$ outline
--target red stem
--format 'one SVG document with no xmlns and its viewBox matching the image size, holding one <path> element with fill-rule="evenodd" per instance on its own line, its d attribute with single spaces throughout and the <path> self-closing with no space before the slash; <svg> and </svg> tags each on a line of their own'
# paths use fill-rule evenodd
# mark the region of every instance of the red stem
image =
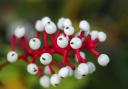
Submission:
<svg viewBox="0 0 128 89">
<path fill-rule="evenodd" d="M 28 59 L 27 60 L 27 55 L 25 54 L 21 54 L 23 55 L 20 55 L 18 59 L 20 59 L 24 61 L 25 61 L 25 63 L 29 64 L 30 63 Z"/>
<path fill-rule="evenodd" d="M 81 31 L 79 36 L 77 36 L 81 39 L 84 37 L 85 31 Z"/>
<path fill-rule="evenodd" d="M 42 70 L 43 72 L 44 67 L 40 66 L 38 68 L 38 75 L 39 77 L 43 76 Z"/>
<path fill-rule="evenodd" d="M 47 33 L 44 31 L 43 34 L 44 44 L 44 48 L 49 48 L 48 43 Z"/>
<path fill-rule="evenodd" d="M 86 48 L 88 45 L 89 43 L 90 45 L 91 40 L 91 36 L 89 34 L 86 39 L 83 41 L 81 49 L 82 48 Z"/>
<path fill-rule="evenodd" d="M 58 37 L 62 32 L 59 28 L 56 33 L 56 38 L 58 38 Z"/>
<path fill-rule="evenodd" d="M 22 47 L 30 54 L 32 54 L 32 50 L 30 49 L 26 40 L 23 36 L 22 38 L 19 39 L 19 41 Z"/>
<path fill-rule="evenodd" d="M 80 62 L 85 63 L 88 61 L 86 59 L 82 58 L 80 54 L 80 50 L 79 49 L 75 49 L 77 50 L 74 50 L 77 57 L 79 63 L 82 63 Z"/>
<path fill-rule="evenodd" d="M 52 65 L 53 64 L 59 69 L 62 67 L 53 59 L 52 61 Z"/>
<path fill-rule="evenodd" d="M 52 74 L 54 73 L 54 70 L 50 64 L 48 66 Z"/>
<path fill-rule="evenodd" d="M 36 38 L 40 38 L 40 35 L 41 33 L 37 31 L 36 34 Z"/>
<path fill-rule="evenodd" d="M 74 58 L 74 55 L 70 54 L 67 56 L 70 58 Z"/>
<path fill-rule="evenodd" d="M 39 56 L 38 54 L 37 54 L 33 56 L 32 59 L 32 63 L 35 63 L 37 59 Z"/>
<path fill-rule="evenodd" d="M 16 40 L 16 36 L 15 38 L 14 33 L 11 38 L 11 46 L 12 50 L 15 50 Z"/>
<path fill-rule="evenodd" d="M 65 48 L 63 55 L 62 65 L 65 66 L 66 66 L 66 63 L 68 58 L 67 58 L 68 56 L 68 52 Z"/>
<path fill-rule="evenodd" d="M 67 60 L 68 65 L 69 65 L 74 71 L 75 67 L 71 62 Z"/>
<path fill-rule="evenodd" d="M 51 34 L 50 37 L 52 40 L 52 47 L 58 48 L 57 47 L 57 45 L 56 40 L 53 34 Z"/>
<path fill-rule="evenodd" d="M 100 54 L 101 53 L 94 49 L 89 49 L 89 51 L 91 51 L 94 55 L 98 57 Z"/>
</svg>

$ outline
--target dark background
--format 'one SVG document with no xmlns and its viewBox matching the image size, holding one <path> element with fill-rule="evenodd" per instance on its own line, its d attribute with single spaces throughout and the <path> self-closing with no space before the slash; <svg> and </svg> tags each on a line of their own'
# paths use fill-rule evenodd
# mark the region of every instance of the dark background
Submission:
<svg viewBox="0 0 128 89">
<path fill-rule="evenodd" d="M 24 25 L 29 28 L 27 29 L 28 33 L 32 35 L 34 27 L 35 22 L 37 19 L 41 19 L 44 16 L 49 16 L 53 21 L 57 22 L 58 18 L 63 17 L 68 17 L 72 20 L 73 24 L 76 28 L 78 28 L 79 22 L 80 20 L 85 19 L 89 21 L 91 25 L 91 30 L 96 30 L 103 31 L 107 33 L 108 38 L 106 42 L 99 45 L 99 49 L 102 53 L 106 53 L 109 54 L 111 60 L 109 65 L 106 67 L 102 67 L 96 64 L 97 69 L 95 73 L 91 75 L 86 76 L 85 78 L 81 80 L 77 80 L 73 78 L 65 79 L 62 82 L 59 87 L 52 87 L 49 89 L 128 89 L 128 0 L 0 0 L 0 66 L 0 80 L 0 89 L 44 89 L 39 85 L 38 81 L 38 77 L 29 75 L 26 70 L 26 65 L 21 61 L 11 64 L 6 64 L 6 54 L 10 49 L 10 44 L 9 40 L 10 38 L 10 34 L 12 31 L 15 25 L 20 24 Z M 91 55 L 92 59 L 96 59 L 92 56 Z"/>
</svg>

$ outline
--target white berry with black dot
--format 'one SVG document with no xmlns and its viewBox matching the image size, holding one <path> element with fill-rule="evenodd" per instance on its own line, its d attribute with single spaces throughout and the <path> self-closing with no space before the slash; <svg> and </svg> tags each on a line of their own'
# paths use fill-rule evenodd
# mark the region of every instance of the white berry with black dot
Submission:
<svg viewBox="0 0 128 89">
<path fill-rule="evenodd" d="M 51 19 L 50 18 L 46 16 L 47 17 L 43 17 L 41 21 L 42 21 L 42 23 L 44 26 L 50 22 L 51 22 Z"/>
<path fill-rule="evenodd" d="M 63 36 L 65 35 L 60 35 L 59 37 L 58 35 L 57 41 L 57 45 L 61 48 L 66 48 L 68 44 L 68 41 L 67 37 Z"/>
<path fill-rule="evenodd" d="M 36 38 L 32 38 L 32 40 L 31 38 L 29 42 L 29 46 L 32 50 L 36 50 L 40 48 L 41 44 L 41 43 L 40 39 Z"/>
<path fill-rule="evenodd" d="M 18 59 L 18 54 L 14 51 L 10 51 L 9 53 L 8 51 L 7 57 L 7 61 L 11 63 L 16 62 Z"/>
<path fill-rule="evenodd" d="M 71 26 L 68 26 L 64 27 L 64 33 L 69 36 L 73 35 L 74 33 L 74 28 Z"/>
<path fill-rule="evenodd" d="M 32 63 L 33 64 L 28 64 L 27 66 L 27 70 L 29 73 L 33 75 L 37 74 L 38 70 L 38 66 L 37 65 Z"/>
<path fill-rule="evenodd" d="M 72 38 L 70 42 L 70 46 L 74 49 L 78 49 L 82 46 L 82 42 L 80 38 L 76 37 Z"/>
<path fill-rule="evenodd" d="M 40 62 L 44 65 L 47 65 L 51 63 L 52 61 L 52 55 L 48 53 L 43 53 L 40 58 Z"/>
<path fill-rule="evenodd" d="M 58 86 L 60 84 L 61 80 L 60 76 L 57 74 L 53 74 L 51 77 L 50 81 L 52 86 Z"/>
<path fill-rule="evenodd" d="M 45 25 L 45 30 L 47 34 L 54 34 L 57 30 L 57 28 L 55 24 L 56 23 L 50 22 Z"/>
</svg>

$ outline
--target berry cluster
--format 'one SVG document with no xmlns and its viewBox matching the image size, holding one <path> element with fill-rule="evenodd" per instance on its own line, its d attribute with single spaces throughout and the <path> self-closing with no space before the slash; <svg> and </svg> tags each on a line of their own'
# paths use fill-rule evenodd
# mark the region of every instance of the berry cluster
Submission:
<svg viewBox="0 0 128 89">
<path fill-rule="evenodd" d="M 55 24 L 49 17 L 45 17 L 40 20 L 37 21 L 35 25 L 36 33 L 36 37 L 31 39 L 28 43 L 25 37 L 25 28 L 23 27 L 17 27 L 11 39 L 11 50 L 7 55 L 7 60 L 12 63 L 20 59 L 26 62 L 27 64 L 27 71 L 31 74 L 35 75 L 37 74 L 40 78 L 40 83 L 43 87 L 47 88 L 51 85 L 56 86 L 60 83 L 62 78 L 71 77 L 74 73 L 74 75 L 77 79 L 81 79 L 85 75 L 93 73 L 96 69 L 95 65 L 87 60 L 86 57 L 85 53 L 80 50 L 83 49 L 87 49 L 97 57 L 97 61 L 99 65 L 103 66 L 107 66 L 109 62 L 109 57 L 105 54 L 101 54 L 98 50 L 97 52 L 96 48 L 99 42 L 104 42 L 106 39 L 106 34 L 103 32 L 94 31 L 90 31 L 90 27 L 89 23 L 85 20 L 82 20 L 79 25 L 80 31 L 81 32 L 76 33 L 74 28 L 70 19 L 66 18 L 61 18 L 58 20 L 57 27 Z M 16 45 L 18 42 L 25 51 L 23 54 L 19 55 L 16 52 Z M 58 54 L 62 56 L 62 59 L 60 59 L 61 63 L 57 62 L 57 60 L 53 58 L 53 54 Z M 39 61 L 42 65 L 38 65 L 37 61 Z M 52 42 L 48 42 L 48 39 L 51 39 Z M 74 65 L 73 61 L 77 63 L 77 65 Z M 42 43 L 41 41 L 41 36 L 43 41 Z M 57 70 L 56 72 L 55 68 L 56 66 Z M 31 61 L 30 59 L 31 56 Z"/>
</svg>

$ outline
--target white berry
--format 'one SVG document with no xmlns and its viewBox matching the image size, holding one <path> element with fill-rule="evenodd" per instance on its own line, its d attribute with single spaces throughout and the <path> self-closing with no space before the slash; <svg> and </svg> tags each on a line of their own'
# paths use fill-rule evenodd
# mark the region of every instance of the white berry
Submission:
<svg viewBox="0 0 128 89">
<path fill-rule="evenodd" d="M 44 77 L 43 75 L 40 79 L 40 85 L 45 88 L 49 88 L 50 86 L 50 78 L 49 77 L 44 75 Z"/>
<path fill-rule="evenodd" d="M 66 66 L 66 69 L 67 67 L 69 71 L 68 76 L 72 76 L 73 75 L 73 71 L 71 67 L 70 66 Z"/>
<path fill-rule="evenodd" d="M 63 30 L 63 24 L 64 18 L 63 17 L 59 19 L 57 23 L 57 27 L 61 30 Z"/>
<path fill-rule="evenodd" d="M 72 23 L 70 19 L 69 18 L 65 18 L 63 21 L 63 27 L 70 26 L 72 26 Z"/>
<path fill-rule="evenodd" d="M 107 37 L 105 33 L 103 32 L 98 32 L 98 38 L 100 42 L 104 42 L 105 41 Z"/>
<path fill-rule="evenodd" d="M 74 28 L 71 26 L 67 26 L 65 27 L 64 28 L 64 33 L 69 36 L 74 34 Z"/>
<path fill-rule="evenodd" d="M 67 47 L 68 43 L 68 39 L 63 35 L 59 35 L 61 36 L 58 36 L 57 40 L 57 44 L 60 48 L 64 48 Z"/>
<path fill-rule="evenodd" d="M 7 61 L 11 63 L 16 62 L 18 59 L 18 54 L 14 51 L 10 51 L 9 53 L 8 51 L 7 57 Z"/>
<path fill-rule="evenodd" d="M 91 35 L 91 40 L 95 40 L 98 36 L 98 31 L 93 31 L 89 34 Z"/>
<path fill-rule="evenodd" d="M 82 42 L 80 38 L 76 37 L 72 38 L 70 42 L 70 46 L 74 49 L 78 49 L 82 46 Z"/>
<path fill-rule="evenodd" d="M 35 64 L 28 64 L 27 69 L 28 72 L 33 75 L 37 74 L 38 70 L 38 66 Z"/>
<path fill-rule="evenodd" d="M 67 67 L 63 67 L 60 69 L 58 75 L 59 73 L 59 76 L 63 78 L 68 77 L 73 75 L 73 71 L 70 66 L 65 66 Z"/>
<path fill-rule="evenodd" d="M 51 63 L 52 61 L 52 55 L 48 53 L 43 53 L 40 58 L 40 62 L 45 65 L 47 65 Z"/>
<path fill-rule="evenodd" d="M 14 35 L 18 38 L 22 38 L 25 34 L 25 28 L 23 27 L 17 27 L 14 32 Z"/>
<path fill-rule="evenodd" d="M 75 69 L 74 74 L 75 78 L 78 79 L 82 79 L 83 77 L 78 71 L 78 69 Z"/>
<path fill-rule="evenodd" d="M 63 78 L 68 77 L 69 73 L 69 69 L 65 67 L 63 67 L 59 70 L 58 75 Z"/>
<path fill-rule="evenodd" d="M 50 76 L 51 72 L 48 66 L 45 66 L 44 68 L 44 72 L 45 74 L 49 74 Z"/>
<path fill-rule="evenodd" d="M 102 54 L 98 57 L 98 61 L 99 65 L 103 66 L 107 66 L 110 60 L 108 56 L 109 55 L 103 54 Z"/>
<path fill-rule="evenodd" d="M 41 20 L 37 20 L 35 26 L 36 30 L 40 32 L 43 32 L 44 30 L 44 26 Z"/>
<path fill-rule="evenodd" d="M 45 26 L 47 23 L 51 22 L 51 19 L 49 17 L 43 17 L 41 21 L 43 22 L 41 23 Z"/>
<path fill-rule="evenodd" d="M 41 41 L 37 38 L 33 38 L 29 41 L 29 45 L 31 49 L 35 50 L 39 49 L 41 45 Z"/>
<path fill-rule="evenodd" d="M 51 76 L 50 83 L 51 81 L 51 85 L 56 86 L 58 86 L 60 84 L 61 80 L 60 76 L 58 74 L 54 74 Z"/>
<path fill-rule="evenodd" d="M 89 71 L 88 70 L 89 74 L 93 73 L 96 69 L 95 65 L 91 62 L 88 62 L 87 65 L 88 65 Z"/>
<path fill-rule="evenodd" d="M 81 63 L 80 65 L 79 63 L 78 70 L 79 74 L 83 76 L 87 75 L 89 73 L 89 69 L 87 63 Z"/>
<path fill-rule="evenodd" d="M 50 22 L 45 25 L 45 30 L 47 34 L 54 34 L 57 30 L 57 28 L 55 24 L 56 23 Z"/>
<path fill-rule="evenodd" d="M 90 27 L 89 23 L 85 20 L 82 20 L 79 25 L 79 27 L 82 31 L 89 32 L 90 28 Z"/>
</svg>

